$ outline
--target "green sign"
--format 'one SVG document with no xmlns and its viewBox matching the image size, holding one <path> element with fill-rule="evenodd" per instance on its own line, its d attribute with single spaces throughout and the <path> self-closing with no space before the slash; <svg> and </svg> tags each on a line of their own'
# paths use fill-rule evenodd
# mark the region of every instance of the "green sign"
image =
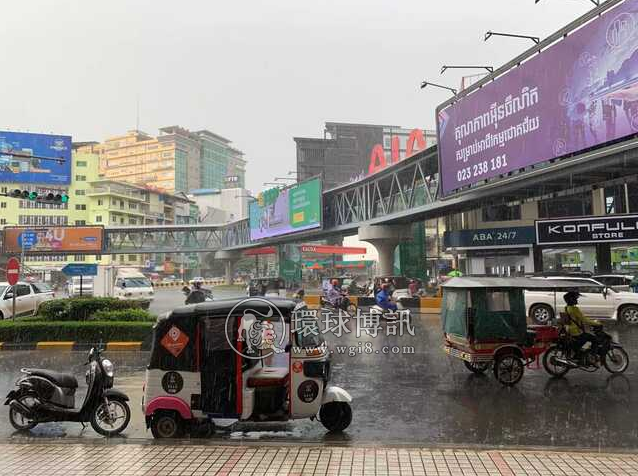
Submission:
<svg viewBox="0 0 638 476">
<path fill-rule="evenodd" d="M 302 257 L 299 245 L 289 244 L 279 246 L 279 275 L 287 281 L 290 282 L 300 283 L 302 276 L 302 263 L 301 259 Z"/>
<path fill-rule="evenodd" d="M 301 183 L 297 186 L 290 189 L 289 196 L 290 224 L 292 228 L 307 228 L 321 222 L 321 200 L 317 197 L 321 196 L 321 181 L 317 179 Z"/>
<path fill-rule="evenodd" d="M 426 279 L 425 254 L 425 228 L 423 222 L 419 222 L 412 225 L 412 242 L 400 243 L 395 252 L 395 274 L 399 274 L 406 277 L 415 278 L 422 280 Z"/>
</svg>

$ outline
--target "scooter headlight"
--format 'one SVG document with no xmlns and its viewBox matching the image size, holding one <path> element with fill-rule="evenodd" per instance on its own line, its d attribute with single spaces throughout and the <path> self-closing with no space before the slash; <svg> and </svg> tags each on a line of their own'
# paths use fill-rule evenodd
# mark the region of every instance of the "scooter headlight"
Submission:
<svg viewBox="0 0 638 476">
<path fill-rule="evenodd" d="M 106 375 L 111 378 L 114 377 L 114 367 L 113 363 L 109 360 L 105 358 L 102 362 L 102 366 Z"/>
</svg>

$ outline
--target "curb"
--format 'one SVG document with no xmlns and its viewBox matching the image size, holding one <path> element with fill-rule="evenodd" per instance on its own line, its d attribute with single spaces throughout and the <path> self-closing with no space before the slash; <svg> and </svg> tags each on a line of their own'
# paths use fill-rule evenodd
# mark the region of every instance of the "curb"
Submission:
<svg viewBox="0 0 638 476">
<path fill-rule="evenodd" d="M 98 345 L 104 346 L 105 350 L 109 352 L 128 351 L 137 351 L 150 350 L 150 343 L 146 343 L 141 341 L 121 342 L 93 343 L 82 343 L 66 341 L 39 341 L 41 342 L 20 343 L 0 342 L 0 351 L 37 350 L 55 351 L 60 352 L 85 351 Z"/>
</svg>

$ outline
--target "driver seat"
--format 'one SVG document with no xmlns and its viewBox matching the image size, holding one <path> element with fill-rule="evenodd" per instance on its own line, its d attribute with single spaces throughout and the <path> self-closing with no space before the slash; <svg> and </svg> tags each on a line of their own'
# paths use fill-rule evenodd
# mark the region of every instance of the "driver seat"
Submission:
<svg viewBox="0 0 638 476">
<path fill-rule="evenodd" d="M 282 387 L 287 385 L 289 371 L 287 367 L 263 367 L 249 377 L 247 381 L 247 387 Z"/>
<path fill-rule="evenodd" d="M 22 370 L 29 375 L 38 376 L 49 380 L 55 384 L 61 387 L 74 389 L 78 387 L 78 382 L 74 375 L 57 372 L 44 369 L 37 369 L 27 368 Z"/>
</svg>

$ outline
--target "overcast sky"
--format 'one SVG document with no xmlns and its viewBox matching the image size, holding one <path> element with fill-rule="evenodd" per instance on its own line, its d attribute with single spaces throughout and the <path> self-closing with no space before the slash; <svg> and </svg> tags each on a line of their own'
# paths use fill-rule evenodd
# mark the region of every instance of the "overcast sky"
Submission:
<svg viewBox="0 0 638 476">
<path fill-rule="evenodd" d="M 0 127 L 14 130 L 71 134 L 76 141 L 99 140 L 136 128 L 136 97 L 140 98 L 140 129 L 156 135 L 158 127 L 177 124 L 192 130 L 208 129 L 232 140 L 248 159 L 248 187 L 259 192 L 264 182 L 295 169 L 295 146 L 292 136 L 321 137 L 325 121 L 376 123 L 434 128 L 434 108 L 449 96 L 443 91 L 418 88 L 423 79 L 459 87 L 461 73 L 438 74 L 442 64 L 484 64 L 499 66 L 529 46 L 525 40 L 497 38 L 482 42 L 486 30 L 524 33 L 545 37 L 593 7 L 589 0 L 524 0 L 269 0 L 258 1 L 152 0 L 4 0 L 0 36 L 3 69 L 0 78 L 3 94 Z"/>
</svg>

